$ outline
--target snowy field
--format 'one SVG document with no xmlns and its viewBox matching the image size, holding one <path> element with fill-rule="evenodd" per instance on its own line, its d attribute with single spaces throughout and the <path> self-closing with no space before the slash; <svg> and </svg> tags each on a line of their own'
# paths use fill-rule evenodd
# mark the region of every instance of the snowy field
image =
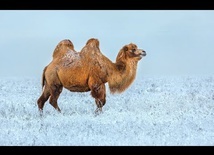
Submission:
<svg viewBox="0 0 214 155">
<path fill-rule="evenodd" d="M 41 79 L 19 78 L 0 78 L 0 145 L 5 146 L 105 146 L 193 146 L 214 145 L 214 76 L 164 77 L 156 77 L 146 76 L 141 79 L 136 80 L 124 93 L 113 95 L 109 93 L 109 89 L 107 87 L 107 101 L 103 109 L 103 113 L 97 116 L 93 115 L 96 108 L 94 100 L 90 95 L 90 92 L 84 93 L 73 93 L 64 89 L 58 101 L 58 104 L 62 112 L 58 113 L 47 101 L 44 107 L 44 115 L 40 118 L 36 101 L 41 94 Z"/>
</svg>

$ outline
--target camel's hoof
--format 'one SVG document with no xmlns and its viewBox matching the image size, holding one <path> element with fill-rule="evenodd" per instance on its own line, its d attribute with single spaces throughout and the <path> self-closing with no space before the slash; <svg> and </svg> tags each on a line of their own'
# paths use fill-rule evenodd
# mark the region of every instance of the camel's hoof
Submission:
<svg viewBox="0 0 214 155">
<path fill-rule="evenodd" d="M 99 114 L 103 113 L 102 110 L 102 108 L 97 108 L 95 111 L 95 116 L 99 115 Z"/>
<path fill-rule="evenodd" d="M 59 108 L 57 109 L 58 113 L 61 113 L 61 110 Z"/>
<path fill-rule="evenodd" d="M 43 115 L 43 110 L 41 109 L 39 109 L 39 113 L 42 118 Z"/>
</svg>

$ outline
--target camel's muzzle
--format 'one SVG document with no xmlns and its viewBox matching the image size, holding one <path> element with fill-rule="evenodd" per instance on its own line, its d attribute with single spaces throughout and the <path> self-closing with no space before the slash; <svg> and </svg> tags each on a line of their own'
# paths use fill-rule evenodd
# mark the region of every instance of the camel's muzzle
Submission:
<svg viewBox="0 0 214 155">
<path fill-rule="evenodd" d="M 147 56 L 146 51 L 142 51 L 142 56 L 146 56 L 146 54 Z"/>
<path fill-rule="evenodd" d="M 142 50 L 140 54 L 141 58 L 142 57 L 146 56 L 146 51 Z"/>
</svg>

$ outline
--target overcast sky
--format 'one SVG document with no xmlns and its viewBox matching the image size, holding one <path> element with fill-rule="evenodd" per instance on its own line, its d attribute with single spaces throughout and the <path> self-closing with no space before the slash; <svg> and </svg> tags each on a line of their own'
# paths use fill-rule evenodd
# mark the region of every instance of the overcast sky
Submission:
<svg viewBox="0 0 214 155">
<path fill-rule="evenodd" d="M 134 43 L 147 52 L 147 56 L 140 61 L 138 65 L 138 73 L 137 77 L 141 77 L 145 75 L 153 75 L 157 76 L 161 75 L 206 74 L 214 74 L 214 10 L 112 10 L 22 10 L 1 10 L 0 13 L 0 77 L 9 76 L 18 76 L 41 77 L 43 68 L 51 61 L 53 51 L 58 43 L 64 39 L 70 39 L 73 43 L 77 51 L 80 51 L 88 39 L 93 37 L 99 39 L 101 52 L 114 62 L 120 48 L 126 44 Z"/>
</svg>

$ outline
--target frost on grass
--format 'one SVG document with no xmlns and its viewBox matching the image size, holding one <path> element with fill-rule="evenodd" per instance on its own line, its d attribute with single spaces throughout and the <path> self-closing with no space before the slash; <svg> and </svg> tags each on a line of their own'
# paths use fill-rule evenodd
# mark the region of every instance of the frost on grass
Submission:
<svg viewBox="0 0 214 155">
<path fill-rule="evenodd" d="M 207 76 L 197 77 L 145 77 L 136 81 L 122 94 L 111 95 L 107 86 L 107 101 L 103 109 L 103 113 L 97 116 L 93 115 L 96 108 L 95 100 L 91 97 L 90 92 L 83 93 L 69 92 L 65 88 L 57 101 L 63 113 L 58 113 L 47 101 L 45 105 L 43 117 L 39 116 L 38 108 L 36 102 L 42 91 L 40 79 L 20 78 L 1 78 L 0 83 L 0 126 L 1 130 L 0 145 L 19 146 L 41 146 L 45 145 L 54 146 L 58 145 L 89 146 L 119 146 L 150 145 L 154 146 L 159 145 L 167 146 L 174 145 L 214 145 L 214 76 Z"/>
</svg>

